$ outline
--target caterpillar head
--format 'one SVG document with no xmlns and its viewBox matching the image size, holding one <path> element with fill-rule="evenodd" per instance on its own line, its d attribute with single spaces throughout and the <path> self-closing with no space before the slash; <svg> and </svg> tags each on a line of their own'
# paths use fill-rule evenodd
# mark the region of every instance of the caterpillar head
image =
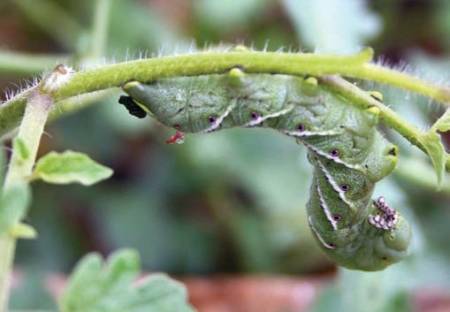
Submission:
<svg viewBox="0 0 450 312">
<path fill-rule="evenodd" d="M 376 242 L 374 252 L 376 257 L 380 259 L 383 266 L 387 266 L 393 263 L 397 262 L 401 260 L 406 256 L 411 237 L 411 230 L 409 225 L 404 218 L 400 215 L 398 215 L 398 220 L 396 226 L 392 230 L 386 231 L 380 236 Z"/>
<path fill-rule="evenodd" d="M 383 232 L 376 239 L 374 247 L 374 255 L 387 265 L 401 260 L 405 255 L 407 251 L 411 237 L 411 233 L 410 226 L 400 214 L 389 206 L 385 201 L 383 197 L 380 197 L 371 204 L 377 213 L 369 215 L 368 220 L 368 224 Z"/>
<path fill-rule="evenodd" d="M 371 203 L 371 208 L 372 214 L 360 223 L 354 225 L 350 228 L 346 228 L 335 231 L 319 231 L 319 226 L 310 217 L 309 224 L 313 231 L 323 250 L 335 261 L 340 265 L 351 269 L 367 271 L 375 271 L 382 270 L 390 265 L 400 261 L 407 256 L 409 243 L 411 238 L 411 230 L 409 225 L 405 219 L 397 212 L 391 208 L 385 203 L 382 197 Z"/>
<path fill-rule="evenodd" d="M 392 229 L 387 231 L 379 230 L 371 235 L 369 233 L 365 241 L 363 247 L 360 248 L 353 258 L 350 268 L 367 271 L 375 271 L 382 270 L 391 265 L 404 259 L 408 253 L 408 248 L 411 237 L 411 232 L 410 227 L 404 218 L 399 215 L 397 225 Z"/>
<path fill-rule="evenodd" d="M 193 81 L 187 77 L 173 78 L 169 80 L 162 80 L 149 84 L 145 84 L 135 81 L 129 82 L 123 86 L 123 90 L 130 95 L 133 99 L 142 109 L 151 114 L 162 123 L 168 126 L 184 132 L 210 132 L 219 128 L 231 109 L 226 93 L 226 88 L 220 83 L 219 78 L 212 76 L 205 76 Z"/>
<path fill-rule="evenodd" d="M 407 256 L 409 244 L 411 239 L 411 230 L 407 221 L 396 211 L 388 206 L 385 202 L 382 196 L 372 203 L 373 208 L 377 213 L 368 217 L 367 221 L 362 224 L 363 240 L 360 240 L 360 247 L 355 253 L 353 259 L 353 268 L 362 270 L 371 271 L 381 270 L 392 264 L 398 262 Z"/>
</svg>

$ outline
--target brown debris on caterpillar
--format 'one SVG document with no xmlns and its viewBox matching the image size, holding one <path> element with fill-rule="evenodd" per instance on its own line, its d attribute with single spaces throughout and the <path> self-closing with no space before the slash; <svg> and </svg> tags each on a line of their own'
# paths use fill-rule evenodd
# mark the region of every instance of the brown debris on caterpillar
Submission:
<svg viewBox="0 0 450 312">
<path fill-rule="evenodd" d="M 386 230 L 392 230 L 398 222 L 398 215 L 396 211 L 388 205 L 383 197 L 380 197 L 376 200 L 372 202 L 379 211 L 379 213 L 375 215 L 369 215 L 368 219 L 369 223 L 379 229 Z"/>
</svg>

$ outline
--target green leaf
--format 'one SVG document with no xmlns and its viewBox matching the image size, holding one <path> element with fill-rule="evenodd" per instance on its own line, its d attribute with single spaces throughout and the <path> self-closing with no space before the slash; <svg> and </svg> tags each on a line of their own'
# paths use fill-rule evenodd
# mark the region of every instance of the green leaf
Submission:
<svg viewBox="0 0 450 312">
<path fill-rule="evenodd" d="M 2 193 L 0 199 L 0 234 L 7 232 L 21 220 L 26 214 L 28 207 L 30 203 L 30 191 L 27 185 L 23 184 L 17 184 Z"/>
<path fill-rule="evenodd" d="M 9 231 L 10 235 L 16 238 L 21 239 L 35 239 L 37 236 L 37 231 L 31 226 L 27 224 L 23 223 L 18 223 L 14 225 L 13 225 Z"/>
<path fill-rule="evenodd" d="M 39 159 L 32 175 L 35 178 L 41 179 L 46 182 L 57 184 L 79 183 L 88 186 L 110 177 L 114 171 L 94 161 L 85 154 L 71 151 L 66 151 L 62 153 L 51 152 Z"/>
<path fill-rule="evenodd" d="M 62 312 L 120 312 L 124 311 L 135 312 L 194 311 L 187 302 L 185 289 L 183 285 L 162 274 L 155 274 L 136 283 L 133 283 L 139 274 L 140 265 L 137 253 L 132 250 L 121 250 L 110 256 L 105 264 L 98 254 L 92 253 L 83 258 L 76 267 L 61 298 L 59 304 Z"/>
<path fill-rule="evenodd" d="M 444 145 L 442 143 L 440 135 L 432 129 L 425 134 L 420 140 L 420 141 L 426 149 L 427 153 L 431 159 L 434 168 L 437 176 L 438 185 L 441 185 L 445 174 L 446 158 L 446 153 Z"/>
<path fill-rule="evenodd" d="M 450 131 L 450 109 L 447 109 L 447 110 L 436 122 L 433 126 L 432 129 L 434 129 L 441 132 L 445 132 Z"/>
</svg>

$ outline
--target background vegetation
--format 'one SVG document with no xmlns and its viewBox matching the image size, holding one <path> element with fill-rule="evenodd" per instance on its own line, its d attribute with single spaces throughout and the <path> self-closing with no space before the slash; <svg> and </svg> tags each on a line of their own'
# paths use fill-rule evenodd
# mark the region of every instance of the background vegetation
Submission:
<svg viewBox="0 0 450 312">
<path fill-rule="evenodd" d="M 382 194 L 414 224 L 414 239 L 411 258 L 380 273 L 372 274 L 340 270 L 334 278 L 335 267 L 325 257 L 313 240 L 305 219 L 305 204 L 308 198 L 311 170 L 306 160 L 304 147 L 270 130 L 236 129 L 203 136 L 188 136 L 184 145 L 164 145 L 172 132 L 150 119 L 140 120 L 128 115 L 117 103 L 118 92 L 96 104 L 51 124 L 42 143 L 40 153 L 70 149 L 83 152 L 115 170 L 112 178 L 94 187 L 35 185 L 33 205 L 29 219 L 40 234 L 37 240 L 20 242 L 17 257 L 17 269 L 25 274 L 27 282 L 13 292 L 12 305 L 17 309 L 53 307 L 49 297 L 40 286 L 50 273 L 70 271 L 77 260 L 89 251 L 97 251 L 105 255 L 121 247 L 131 247 L 139 250 L 145 271 L 162 271 L 178 276 L 213 276 L 218 273 L 237 274 L 287 274 L 301 278 L 316 278 L 327 272 L 330 286 L 319 298 L 313 309 L 330 312 L 330 308 L 359 311 L 363 305 L 375 311 L 407 311 L 427 289 L 446 297 L 450 284 L 450 226 L 450 181 L 448 177 L 440 192 L 436 192 L 434 172 L 425 156 L 393 133 L 385 134 L 402 148 L 397 172 L 379 184 L 376 193 Z M 259 49 L 275 50 L 279 48 L 342 53 L 353 52 L 367 45 L 372 46 L 382 62 L 448 85 L 450 78 L 450 2 L 445 0 L 425 1 L 387 1 L 228 0 L 112 1 L 104 54 L 88 48 L 93 41 L 90 35 L 94 11 L 92 1 L 34 0 L 3 0 L 0 4 L 0 86 L 2 90 L 15 90 L 29 78 L 51 68 L 60 60 L 80 67 L 162 53 L 182 52 L 193 48 L 226 43 L 245 43 Z M 443 112 L 442 107 L 420 96 L 378 85 L 358 82 L 364 88 L 382 91 L 385 102 L 415 125 L 425 128 Z M 45 55 L 45 59 L 35 63 L 18 62 L 6 50 Z M 450 135 L 444 138 L 450 145 Z"/>
</svg>

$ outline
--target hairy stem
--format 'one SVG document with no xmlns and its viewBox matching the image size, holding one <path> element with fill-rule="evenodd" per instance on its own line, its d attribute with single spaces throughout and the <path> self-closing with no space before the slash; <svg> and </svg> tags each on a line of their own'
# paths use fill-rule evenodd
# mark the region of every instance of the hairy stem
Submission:
<svg viewBox="0 0 450 312">
<path fill-rule="evenodd" d="M 437 86 L 413 76 L 408 75 L 408 74 L 374 64 L 367 63 L 357 68 L 348 68 L 339 74 L 343 76 L 367 80 L 379 82 L 385 84 L 387 84 L 414 92 L 431 98 L 437 101 L 450 106 L 450 88 L 448 88 Z"/>
<path fill-rule="evenodd" d="M 32 173 L 41 137 L 43 133 L 45 124 L 49 115 L 53 102 L 52 97 L 39 88 L 35 88 L 29 95 L 23 118 L 20 125 L 16 140 L 20 140 L 22 147 L 27 150 L 27 156 L 25 159 L 20 148 L 14 148 L 4 182 L 3 191 L 7 190 L 15 185 L 28 183 L 28 178 Z M 0 260 L 0 312 L 7 311 L 11 274 L 16 243 L 16 238 L 8 232 L 0 236 L 0 246 L 2 253 Z"/>
<path fill-rule="evenodd" d="M 372 58 L 372 50 L 365 50 L 361 53 L 351 56 L 322 55 L 314 54 L 297 54 L 270 52 L 205 52 L 185 55 L 146 59 L 110 65 L 77 73 L 70 82 L 56 92 L 56 99 L 65 98 L 85 93 L 113 87 L 118 87 L 131 80 L 137 80 L 143 82 L 149 82 L 164 77 L 187 76 L 218 73 L 223 73 L 234 67 L 243 67 L 247 73 L 277 73 L 297 75 L 302 74 L 320 75 L 338 73 L 345 68 L 352 67 L 359 67 Z"/>
<path fill-rule="evenodd" d="M 206 74 L 223 73 L 234 67 L 242 67 L 247 73 L 274 73 L 279 74 L 323 76 L 336 74 L 361 79 L 365 79 L 393 85 L 408 90 L 419 93 L 446 104 L 450 106 L 450 90 L 442 87 L 433 85 L 418 78 L 373 64 L 368 63 L 372 57 L 372 50 L 367 49 L 358 54 L 347 56 L 327 55 L 300 53 L 260 52 L 237 49 L 229 52 L 215 51 L 209 51 L 183 55 L 154 58 L 115 64 L 78 72 L 73 77 L 68 83 L 55 90 L 55 100 L 58 101 L 95 91 L 121 86 L 128 81 L 135 80 L 142 82 L 148 82 L 167 77 L 186 76 Z M 421 131 L 403 120 L 387 107 L 372 98 L 362 91 L 341 79 L 326 77 L 321 80 L 333 88 L 363 105 L 380 107 L 382 119 L 420 149 L 426 150 L 420 140 L 424 136 Z M 28 90 L 3 104 L 0 108 L 0 135 L 10 130 L 21 116 L 25 103 L 24 99 Z M 447 156 L 446 168 L 450 171 L 450 156 Z"/>
<path fill-rule="evenodd" d="M 188 55 L 172 56 L 134 61 L 103 66 L 98 68 L 75 73 L 70 81 L 58 90 L 55 93 L 57 102 L 72 97 L 95 91 L 118 87 L 131 80 L 150 81 L 164 77 L 173 77 L 183 75 L 194 75 L 214 73 L 222 73 L 236 66 L 243 66 L 249 72 L 266 72 L 298 74 L 328 74 L 335 73 L 340 68 L 359 66 L 372 58 L 372 51 L 368 49 L 361 53 L 351 56 L 320 55 L 314 54 L 299 54 L 256 52 L 245 51 L 241 52 L 205 52 Z M 32 90 L 28 89 L 23 91 L 0 106 L 0 137 L 16 128 L 23 115 L 26 99 Z M 64 103 L 57 103 L 57 107 L 62 107 Z M 63 106 L 62 110 L 67 111 Z"/>
<path fill-rule="evenodd" d="M 354 85 L 347 81 L 337 76 L 325 76 L 320 78 L 320 81 L 328 87 L 328 88 L 344 97 L 348 98 L 353 103 L 363 108 L 377 107 L 380 111 L 380 115 L 384 123 L 395 130 L 410 142 L 426 153 L 427 153 L 426 149 L 421 140 L 426 134 L 422 131 L 402 118 L 391 109 Z M 446 170 L 450 172 L 450 156 L 447 156 L 446 165 Z"/>
<path fill-rule="evenodd" d="M 17 136 L 25 145 L 29 153 L 29 157 L 24 161 L 17 150 L 13 148 L 10 164 L 5 178 L 4 189 L 6 189 L 17 183 L 23 183 L 31 173 L 35 160 L 41 136 L 51 108 L 53 101 L 49 95 L 41 94 L 39 89 L 35 89 L 31 95 L 25 110 L 24 116 L 21 122 Z"/>
</svg>

